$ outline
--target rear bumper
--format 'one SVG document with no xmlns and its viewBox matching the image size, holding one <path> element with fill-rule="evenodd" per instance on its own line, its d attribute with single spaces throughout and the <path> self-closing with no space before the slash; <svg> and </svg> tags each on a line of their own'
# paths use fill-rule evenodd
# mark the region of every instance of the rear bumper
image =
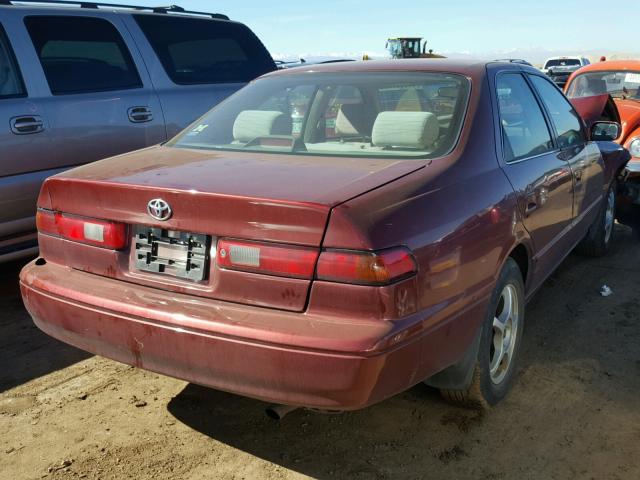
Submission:
<svg viewBox="0 0 640 480">
<path fill-rule="evenodd" d="M 475 330 L 466 322 L 447 322 L 442 326 L 414 335 L 404 343 L 382 350 L 376 348 L 360 351 L 346 351 L 344 341 L 339 341 L 341 325 L 333 323 L 336 350 L 318 349 L 296 345 L 296 339 L 311 335 L 317 328 L 318 344 L 327 345 L 322 326 L 303 320 L 303 314 L 275 313 L 305 323 L 309 331 L 291 336 L 289 344 L 277 343 L 221 334 L 220 314 L 228 319 L 237 318 L 237 310 L 243 310 L 257 324 L 270 321 L 271 310 L 230 304 L 167 293 L 49 264 L 40 266 L 30 263 L 21 274 L 21 288 L 24 301 L 37 326 L 51 336 L 90 352 L 153 371 L 207 386 L 270 402 L 324 409 L 353 410 L 375 403 L 408 388 L 452 363 L 451 352 L 455 354 L 467 339 L 469 344 Z M 163 297 L 168 312 L 183 300 L 192 304 L 179 316 L 173 314 L 169 321 L 157 311 L 152 295 Z M 373 339 L 371 326 L 361 325 L 362 336 Z M 390 330 L 376 327 L 381 341 Z M 119 292 L 120 304 L 110 302 L 110 297 Z M 148 302 L 148 310 L 135 310 L 136 305 Z M 67 289 L 84 283 L 85 291 Z M 354 335 L 353 324 L 345 332 Z M 469 319 L 478 313 L 468 312 Z"/>
</svg>

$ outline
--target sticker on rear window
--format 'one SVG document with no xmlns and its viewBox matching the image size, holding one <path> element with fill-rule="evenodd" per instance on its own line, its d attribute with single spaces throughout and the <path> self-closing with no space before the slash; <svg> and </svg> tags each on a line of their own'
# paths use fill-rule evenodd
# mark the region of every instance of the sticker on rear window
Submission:
<svg viewBox="0 0 640 480">
<path fill-rule="evenodd" d="M 186 134 L 188 135 L 197 135 L 203 132 L 209 125 L 207 124 L 201 124 L 199 125 L 191 130 L 191 131 Z"/>
</svg>

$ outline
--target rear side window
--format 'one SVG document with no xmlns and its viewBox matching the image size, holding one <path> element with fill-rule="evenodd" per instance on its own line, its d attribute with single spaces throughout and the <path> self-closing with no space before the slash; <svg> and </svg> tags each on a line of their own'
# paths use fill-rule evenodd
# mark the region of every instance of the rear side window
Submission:
<svg viewBox="0 0 640 480">
<path fill-rule="evenodd" d="M 503 138 L 505 161 L 510 161 L 541 154 L 553 149 L 552 139 L 541 109 L 533 93 L 524 78 L 519 74 L 503 74 L 497 78 L 497 93 Z"/>
<path fill-rule="evenodd" d="M 0 25 L 0 99 L 5 98 L 9 98 L 25 96 L 26 92 L 24 86 L 17 64 L 16 60 L 4 31 Z"/>
<path fill-rule="evenodd" d="M 558 136 L 558 143 L 560 148 L 575 146 L 587 142 L 582 129 L 582 125 L 578 115 L 564 95 L 552 84 L 545 79 L 538 76 L 531 75 L 529 77 L 537 90 L 546 108 L 550 115 Z"/>
<path fill-rule="evenodd" d="M 246 82 L 275 69 L 275 64 L 264 47 L 253 33 L 244 25 L 226 21 L 192 18 L 183 18 L 149 15 L 134 15 L 135 19 L 152 46 L 170 79 L 176 84 L 206 84 L 230 82 Z"/>
<path fill-rule="evenodd" d="M 130 54 L 122 38 L 116 28 L 107 20 L 87 17 L 39 16 L 26 18 L 25 23 L 41 63 L 52 94 L 56 95 L 127 89 L 143 87 L 141 81 Z"/>
</svg>

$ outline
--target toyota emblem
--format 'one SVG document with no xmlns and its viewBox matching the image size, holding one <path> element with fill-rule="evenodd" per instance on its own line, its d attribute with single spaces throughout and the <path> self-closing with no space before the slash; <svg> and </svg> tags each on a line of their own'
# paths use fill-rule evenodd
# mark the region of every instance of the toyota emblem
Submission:
<svg viewBox="0 0 640 480">
<path fill-rule="evenodd" d="M 156 198 L 149 201 L 147 206 L 147 210 L 150 216 L 157 220 L 161 221 L 165 221 L 169 219 L 172 215 L 172 211 L 170 206 L 167 202 L 160 198 Z"/>
</svg>

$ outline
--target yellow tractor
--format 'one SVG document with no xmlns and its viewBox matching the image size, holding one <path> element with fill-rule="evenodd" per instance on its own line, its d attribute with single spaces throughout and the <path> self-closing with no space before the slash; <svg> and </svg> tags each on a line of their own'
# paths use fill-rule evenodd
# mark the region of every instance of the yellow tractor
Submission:
<svg viewBox="0 0 640 480">
<path fill-rule="evenodd" d="M 398 37 L 396 38 L 389 38 L 386 44 L 386 48 L 389 52 L 392 58 L 396 59 L 413 58 L 445 58 L 444 56 L 433 53 L 433 49 L 426 50 L 426 41 L 422 42 L 423 38 L 421 37 Z"/>
</svg>

